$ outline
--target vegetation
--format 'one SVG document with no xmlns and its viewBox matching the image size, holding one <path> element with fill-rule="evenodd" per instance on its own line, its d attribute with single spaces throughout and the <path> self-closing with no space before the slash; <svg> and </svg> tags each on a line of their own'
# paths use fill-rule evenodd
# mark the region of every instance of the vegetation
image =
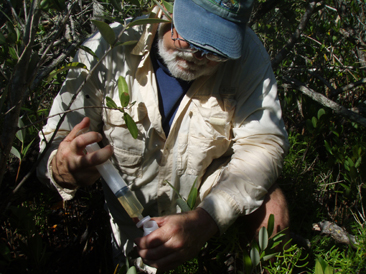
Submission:
<svg viewBox="0 0 366 274">
<path fill-rule="evenodd" d="M 283 252 L 270 259 L 266 258 L 273 242 L 280 243 L 281 237 L 267 241 L 271 231 L 271 224 L 263 229 L 258 240 L 248 244 L 248 249 L 242 249 L 238 244 L 243 236 L 239 225 L 231 228 L 223 237 L 208 242 L 197 258 L 179 267 L 170 273 L 259 273 L 266 270 L 270 273 L 366 273 L 365 188 L 366 163 L 364 159 L 366 148 L 365 132 L 366 90 L 366 3 L 360 0 L 326 0 L 322 1 L 260 0 L 255 6 L 249 24 L 261 38 L 272 59 L 272 65 L 278 81 L 279 94 L 291 146 L 282 174 L 278 181 L 287 196 L 290 210 L 292 241 L 286 245 Z M 0 273 L 113 273 L 107 215 L 103 209 L 103 194 L 100 183 L 80 190 L 73 201 L 64 202 L 53 192 L 39 182 L 34 173 L 37 161 L 43 155 L 38 155 L 38 134 L 47 117 L 50 106 L 66 75 L 68 68 L 83 65 L 72 63 L 72 57 L 77 49 L 88 50 L 80 45 L 90 34 L 104 26 L 102 22 L 120 21 L 125 24 L 125 18 L 134 17 L 147 11 L 156 1 L 140 0 L 32 0 L 8 0 L 0 3 L 0 123 L 1 127 L 0 148 Z M 126 273 L 126 267 L 119 272 Z"/>
</svg>

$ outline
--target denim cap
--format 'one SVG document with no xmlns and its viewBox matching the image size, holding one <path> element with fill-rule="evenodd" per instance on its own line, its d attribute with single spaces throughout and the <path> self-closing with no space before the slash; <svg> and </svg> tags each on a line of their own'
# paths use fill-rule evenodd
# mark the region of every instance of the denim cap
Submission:
<svg viewBox="0 0 366 274">
<path fill-rule="evenodd" d="M 240 59 L 246 25 L 249 19 L 254 0 L 174 0 L 173 19 L 174 25 L 179 35 L 186 40 L 192 45 L 200 49 L 206 50 L 231 59 Z"/>
</svg>

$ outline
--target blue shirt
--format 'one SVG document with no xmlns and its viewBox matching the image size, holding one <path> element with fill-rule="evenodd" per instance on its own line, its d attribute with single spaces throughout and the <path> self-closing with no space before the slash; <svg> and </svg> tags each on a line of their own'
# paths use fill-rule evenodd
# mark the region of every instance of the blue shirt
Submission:
<svg viewBox="0 0 366 274">
<path fill-rule="evenodd" d="M 157 82 L 158 86 L 159 106 L 160 113 L 162 117 L 162 124 L 164 132 L 168 136 L 170 129 L 172 123 L 181 101 L 191 85 L 192 81 L 186 81 L 173 77 L 161 58 L 158 53 L 157 42 L 156 38 L 151 50 L 151 58 L 156 77 Z"/>
</svg>

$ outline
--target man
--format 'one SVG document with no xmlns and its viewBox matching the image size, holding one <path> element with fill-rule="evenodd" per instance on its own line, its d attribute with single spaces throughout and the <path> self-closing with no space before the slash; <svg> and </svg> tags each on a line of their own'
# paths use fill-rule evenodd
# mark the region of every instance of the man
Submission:
<svg viewBox="0 0 366 274">
<path fill-rule="evenodd" d="M 274 184 L 281 170 L 283 158 L 287 150 L 287 137 L 282 119 L 275 78 L 272 71 L 270 61 L 260 41 L 247 26 L 253 0 L 231 1 L 191 0 L 175 0 L 172 23 L 139 26 L 129 30 L 121 37 L 122 41 L 138 40 L 137 46 L 116 47 L 99 65 L 78 96 L 60 129 L 43 164 L 38 168 L 39 176 L 51 181 L 64 199 L 71 199 L 78 187 L 93 184 L 100 176 L 95 167 L 112 156 L 113 162 L 145 208 L 143 215 L 152 215 L 160 228 L 144 238 L 107 187 L 104 188 L 116 250 L 129 251 L 135 241 L 139 254 L 146 264 L 164 270 L 173 268 L 196 255 L 206 241 L 216 234 L 221 234 L 238 219 L 248 224 L 248 233 L 253 233 L 267 222 L 269 214 L 275 213 L 276 230 L 285 228 L 288 224 L 286 202 L 279 188 Z M 127 110 L 136 123 L 139 132 L 136 140 L 132 138 L 119 111 L 105 108 L 105 97 L 109 96 L 119 103 L 117 81 L 120 76 L 124 76 L 129 87 L 132 102 L 137 102 Z M 62 113 L 87 75 L 86 70 L 71 70 L 53 105 L 50 114 Z M 179 213 L 176 194 L 168 182 L 186 198 L 196 178 L 199 195 L 196 209 L 186 213 Z M 98 32 L 84 44 L 90 48 L 101 58 L 109 46 Z M 45 139 L 50 139 L 60 118 L 56 116 L 49 119 L 41 135 L 41 149 L 45 148 Z M 96 58 L 81 50 L 74 60 L 85 64 L 89 69 L 97 63 Z M 84 155 L 85 146 L 94 142 L 102 142 L 105 147 L 96 152 Z M 161 19 L 163 12 L 155 8 L 152 15 Z M 113 23 L 112 28 L 118 33 L 122 27 Z M 79 136 L 80 131 L 88 128 L 90 132 Z"/>
</svg>

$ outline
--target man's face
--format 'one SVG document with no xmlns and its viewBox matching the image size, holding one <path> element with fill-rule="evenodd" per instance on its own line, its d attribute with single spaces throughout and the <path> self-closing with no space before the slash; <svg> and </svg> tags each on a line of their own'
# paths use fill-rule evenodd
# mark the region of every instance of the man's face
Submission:
<svg viewBox="0 0 366 274">
<path fill-rule="evenodd" d="M 189 48 L 189 44 L 184 41 L 176 41 L 174 46 L 174 42 L 171 37 L 171 23 L 161 24 L 159 28 L 158 37 L 159 38 L 158 45 L 159 54 L 164 61 L 168 68 L 171 74 L 175 77 L 187 81 L 191 81 L 200 77 L 200 76 L 213 74 L 217 69 L 219 63 L 209 60 L 203 56 L 202 56 L 200 51 L 195 53 L 185 52 L 179 50 L 176 46 L 179 46 L 179 48 L 185 49 Z M 175 36 L 179 35 L 175 31 Z"/>
</svg>

